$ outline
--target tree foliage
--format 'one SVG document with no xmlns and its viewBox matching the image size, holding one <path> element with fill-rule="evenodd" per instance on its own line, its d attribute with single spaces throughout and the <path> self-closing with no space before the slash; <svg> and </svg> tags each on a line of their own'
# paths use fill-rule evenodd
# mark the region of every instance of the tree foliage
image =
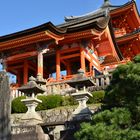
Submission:
<svg viewBox="0 0 140 140">
<path fill-rule="evenodd" d="M 139 55 L 134 58 L 133 62 L 130 62 L 124 65 L 119 65 L 113 73 L 113 77 L 110 86 L 108 86 L 105 92 L 105 96 L 104 101 L 105 105 L 102 110 L 98 113 L 94 115 L 91 123 L 85 123 L 81 124 L 81 128 L 75 135 L 77 139 L 78 140 L 140 140 L 140 55 Z"/>
<path fill-rule="evenodd" d="M 133 62 L 130 62 L 125 65 L 122 65 L 118 66 L 116 70 L 114 71 L 112 80 L 110 86 L 106 89 L 105 96 L 105 103 L 108 108 L 115 107 L 125 107 L 129 108 L 133 115 L 135 122 L 136 123 L 140 121 L 140 55 L 139 55 L 135 57 Z"/>
<path fill-rule="evenodd" d="M 139 140 L 140 138 L 140 132 L 139 130 L 134 128 L 132 124 L 133 122 L 131 113 L 128 109 L 124 108 L 114 108 L 110 110 L 106 110 L 93 116 L 93 119 L 91 124 L 89 123 L 83 123 L 81 126 L 81 130 L 75 134 L 77 140 Z"/>
</svg>

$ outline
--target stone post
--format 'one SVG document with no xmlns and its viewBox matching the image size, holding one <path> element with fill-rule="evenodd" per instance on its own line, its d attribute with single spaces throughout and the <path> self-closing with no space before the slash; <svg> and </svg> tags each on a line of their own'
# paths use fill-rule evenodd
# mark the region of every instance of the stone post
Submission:
<svg viewBox="0 0 140 140">
<path fill-rule="evenodd" d="M 1 72 L 0 73 L 0 140 L 11 140 L 11 133 L 10 118 L 11 109 L 10 100 L 10 90 L 8 77 L 5 71 Z"/>
<path fill-rule="evenodd" d="M 72 94 L 73 97 L 78 101 L 79 105 L 73 113 L 75 115 L 80 116 L 78 115 L 83 115 L 92 114 L 88 107 L 87 106 L 86 102 L 88 101 L 89 97 L 92 97 L 92 94 L 87 91 L 83 90 L 84 91 L 77 91 L 77 92 Z"/>
</svg>

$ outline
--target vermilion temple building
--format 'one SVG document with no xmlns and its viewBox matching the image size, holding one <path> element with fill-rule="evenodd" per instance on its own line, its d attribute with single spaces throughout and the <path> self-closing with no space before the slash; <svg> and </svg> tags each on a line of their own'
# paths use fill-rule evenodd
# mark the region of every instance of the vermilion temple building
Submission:
<svg viewBox="0 0 140 140">
<path fill-rule="evenodd" d="M 119 6 L 115 6 L 110 4 L 109 0 L 104 0 L 104 4 L 100 8 L 95 11 L 86 14 L 81 16 L 75 16 L 65 17 L 65 22 L 59 25 L 54 25 L 50 22 L 43 24 L 39 26 L 18 32 L 0 37 L 0 54 L 5 66 L 4 68 L 9 72 L 17 76 L 17 87 L 27 83 L 30 76 L 38 77 L 37 75 L 42 77 L 47 80 L 47 85 L 51 93 L 51 88 L 55 86 L 56 90 L 63 88 L 66 88 L 66 85 L 60 85 L 65 83 L 65 81 L 72 78 L 76 74 L 78 69 L 83 69 L 87 77 L 94 77 L 98 74 L 102 73 L 103 69 L 106 68 L 110 70 L 114 69 L 117 65 L 125 63 L 132 60 L 134 56 L 140 53 L 140 19 L 138 11 L 136 4 L 134 0 L 128 2 L 123 5 Z"/>
</svg>

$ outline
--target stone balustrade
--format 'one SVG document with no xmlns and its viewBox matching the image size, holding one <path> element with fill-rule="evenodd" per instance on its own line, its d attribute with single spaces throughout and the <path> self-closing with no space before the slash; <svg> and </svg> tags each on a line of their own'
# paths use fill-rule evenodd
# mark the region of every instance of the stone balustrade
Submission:
<svg viewBox="0 0 140 140">
<path fill-rule="evenodd" d="M 94 78 L 93 79 L 93 80 L 95 84 L 95 85 L 96 86 L 88 87 L 88 91 L 92 91 L 91 92 L 93 91 L 104 90 L 110 83 L 112 76 L 111 74 L 110 74 L 106 76 L 102 75 L 97 76 Z"/>
<path fill-rule="evenodd" d="M 70 87 L 67 83 L 66 85 L 66 82 L 57 82 L 55 83 L 50 83 L 46 85 L 47 87 L 46 95 L 47 94 L 53 94 L 51 93 L 56 94 L 64 94 L 64 93 L 67 89 L 68 91 Z"/>
<path fill-rule="evenodd" d="M 24 93 L 17 90 L 17 88 L 13 88 L 13 90 L 11 87 L 11 100 L 13 100 L 15 98 L 22 96 L 24 96 Z"/>
<path fill-rule="evenodd" d="M 59 94 L 64 95 L 67 91 L 67 93 L 71 93 L 72 89 L 66 82 L 67 81 L 62 81 L 64 82 L 47 83 L 46 87 L 47 87 L 46 95 L 51 94 Z M 110 83 L 110 81 L 112 77 L 112 75 L 110 74 L 106 76 L 102 75 L 101 75 L 94 77 L 90 77 L 92 81 L 93 80 L 96 85 L 94 87 L 90 87 L 89 89 L 90 91 L 101 90 L 105 89 Z M 18 98 L 16 97 L 24 96 L 24 93 L 17 90 L 17 87 L 12 87 L 11 90 L 11 99 Z"/>
<path fill-rule="evenodd" d="M 95 77 L 94 80 L 96 84 L 97 87 L 101 87 L 108 86 L 110 83 L 110 79 L 111 81 L 112 75 L 110 74 L 106 76 L 102 75 Z"/>
</svg>

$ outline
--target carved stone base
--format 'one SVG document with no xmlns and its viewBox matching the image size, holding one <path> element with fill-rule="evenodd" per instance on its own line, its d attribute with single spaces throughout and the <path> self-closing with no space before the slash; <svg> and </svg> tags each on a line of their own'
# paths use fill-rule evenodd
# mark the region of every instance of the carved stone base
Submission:
<svg viewBox="0 0 140 140">
<path fill-rule="evenodd" d="M 21 100 L 21 101 L 27 106 L 28 110 L 26 113 L 21 119 L 22 122 L 28 125 L 34 125 L 38 124 L 43 123 L 43 121 L 41 117 L 35 110 L 36 106 L 37 108 L 38 103 L 41 103 L 42 101 L 35 98 L 29 98 Z"/>
<path fill-rule="evenodd" d="M 80 91 L 72 94 L 73 97 L 78 101 L 79 105 L 75 110 L 73 113 L 73 119 L 75 120 L 79 120 L 90 119 L 92 114 L 92 113 L 88 107 L 87 108 L 86 102 L 88 101 L 89 97 L 92 97 L 92 93 L 91 95 L 88 91 L 83 90 L 85 91 Z"/>
</svg>

